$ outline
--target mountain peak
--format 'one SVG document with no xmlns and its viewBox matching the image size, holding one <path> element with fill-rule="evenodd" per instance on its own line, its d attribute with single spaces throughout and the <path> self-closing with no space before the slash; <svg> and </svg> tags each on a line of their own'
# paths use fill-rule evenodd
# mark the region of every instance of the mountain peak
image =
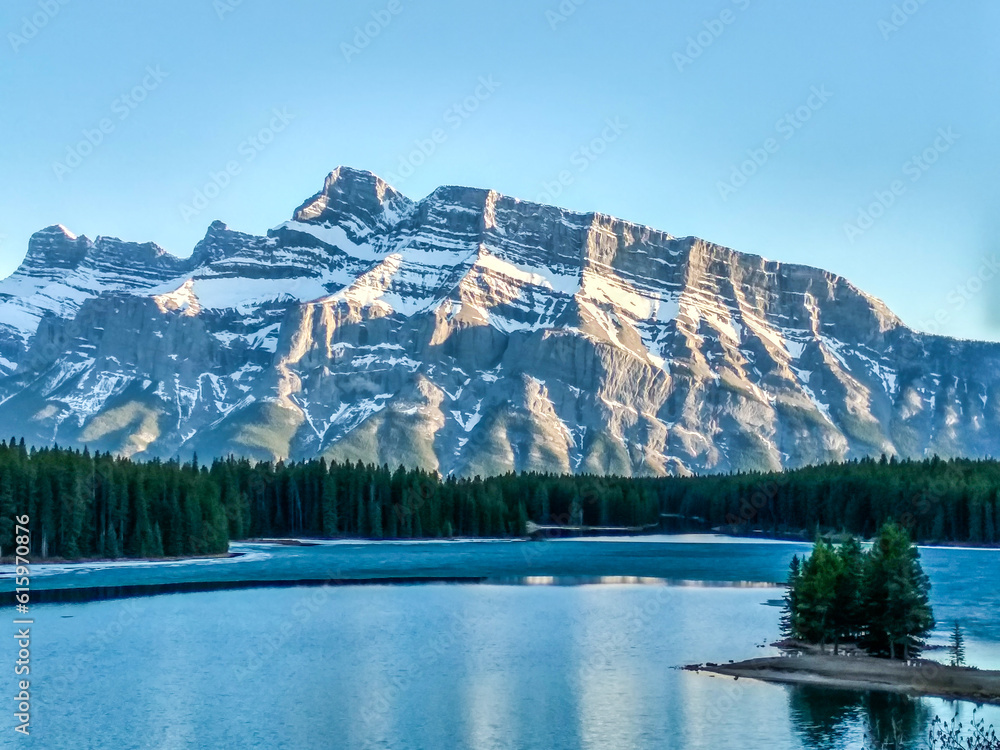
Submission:
<svg viewBox="0 0 1000 750">
<path fill-rule="evenodd" d="M 25 274 L 39 273 L 50 276 L 75 269 L 85 257 L 92 244 L 88 237 L 76 235 L 60 224 L 56 224 L 39 231 L 32 235 L 29 240 L 27 253 L 17 272 Z"/>
<path fill-rule="evenodd" d="M 374 224 L 384 224 L 387 211 L 393 215 L 398 209 L 411 205 L 409 200 L 372 172 L 343 166 L 329 173 L 325 179 L 323 189 L 299 206 L 293 214 L 293 220 L 301 223 L 340 224 L 345 220 L 360 220 L 370 227 Z"/>
<path fill-rule="evenodd" d="M 79 237 L 62 224 L 55 224 L 44 229 L 36 234 L 42 234 L 59 235 L 69 240 L 75 240 Z"/>
</svg>

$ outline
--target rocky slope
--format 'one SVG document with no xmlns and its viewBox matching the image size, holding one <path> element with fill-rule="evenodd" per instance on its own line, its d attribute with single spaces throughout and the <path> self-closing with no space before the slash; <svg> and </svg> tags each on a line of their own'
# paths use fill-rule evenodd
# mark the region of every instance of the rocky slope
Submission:
<svg viewBox="0 0 1000 750">
<path fill-rule="evenodd" d="M 835 275 L 816 269 L 767 261 L 694 238 L 682 238 L 600 214 L 581 214 L 525 202 L 486 190 L 446 187 L 415 203 L 370 173 L 341 168 L 283 224 L 259 238 L 214 223 L 188 260 L 174 257 L 155 246 L 76 237 L 60 226 L 36 233 L 19 270 L 0 284 L 0 426 L 37 444 L 83 445 L 142 457 L 236 453 L 270 459 L 316 457 L 400 463 L 465 475 L 521 470 L 631 474 L 655 474 L 779 468 L 874 454 L 983 456 L 1000 454 L 1000 345 L 952 340 L 912 332 L 880 302 Z"/>
</svg>

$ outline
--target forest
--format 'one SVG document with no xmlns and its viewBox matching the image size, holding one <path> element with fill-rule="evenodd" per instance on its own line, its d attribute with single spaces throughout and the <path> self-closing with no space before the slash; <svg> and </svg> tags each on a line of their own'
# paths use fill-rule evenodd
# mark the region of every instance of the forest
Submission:
<svg viewBox="0 0 1000 750">
<path fill-rule="evenodd" d="M 204 465 L 197 461 L 135 461 L 108 454 L 55 447 L 31 448 L 14 438 L 0 442 L 0 556 L 10 556 L 14 548 L 16 516 L 29 516 L 32 560 L 181 556 L 224 553 L 230 540 L 281 536 L 383 538 L 524 537 L 528 522 L 552 526 L 649 526 L 680 519 L 688 530 L 720 529 L 729 533 L 813 539 L 817 532 L 873 537 L 885 522 L 895 521 L 919 542 L 995 544 L 1000 536 L 1000 463 L 995 461 L 866 459 L 778 473 L 652 478 L 510 474 L 485 479 L 445 477 L 421 469 L 319 461 L 268 463 L 232 457 Z"/>
</svg>

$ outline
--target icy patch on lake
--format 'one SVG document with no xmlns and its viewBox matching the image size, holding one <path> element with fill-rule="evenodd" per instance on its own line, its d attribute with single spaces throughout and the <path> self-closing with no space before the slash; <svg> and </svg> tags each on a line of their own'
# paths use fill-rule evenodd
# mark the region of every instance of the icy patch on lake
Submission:
<svg viewBox="0 0 1000 750">
<path fill-rule="evenodd" d="M 40 577 L 70 573 L 86 573 L 103 570 L 126 568 L 146 568 L 153 569 L 174 568 L 193 565 L 259 562 L 274 557 L 269 545 L 245 544 L 231 544 L 230 549 L 231 557 L 199 557 L 171 560 L 122 560 L 92 561 L 77 563 L 32 563 L 31 568 L 31 577 Z M 15 565 L 0 565 L 0 579 L 14 578 L 15 573 Z"/>
</svg>

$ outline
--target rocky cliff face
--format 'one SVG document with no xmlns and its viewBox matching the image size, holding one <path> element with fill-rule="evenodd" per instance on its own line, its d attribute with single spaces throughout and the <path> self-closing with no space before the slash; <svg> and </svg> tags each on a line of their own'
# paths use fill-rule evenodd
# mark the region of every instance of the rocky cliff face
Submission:
<svg viewBox="0 0 1000 750">
<path fill-rule="evenodd" d="M 265 459 L 317 457 L 407 464 L 462 475 L 534 470 L 638 475 L 780 468 L 874 454 L 983 456 L 1000 454 L 1000 345 L 960 341 L 914 333 L 879 302 L 837 276 L 812 268 L 779 264 L 692 238 L 681 238 L 599 214 L 579 214 L 475 189 L 446 187 L 414 203 L 370 173 L 341 168 L 285 223 L 259 238 L 214 223 L 188 260 L 173 257 L 155 246 L 76 237 L 59 226 L 35 234 L 24 262 L 0 287 L 0 425 L 38 444 L 84 445 L 143 457 L 237 453 Z"/>
</svg>

